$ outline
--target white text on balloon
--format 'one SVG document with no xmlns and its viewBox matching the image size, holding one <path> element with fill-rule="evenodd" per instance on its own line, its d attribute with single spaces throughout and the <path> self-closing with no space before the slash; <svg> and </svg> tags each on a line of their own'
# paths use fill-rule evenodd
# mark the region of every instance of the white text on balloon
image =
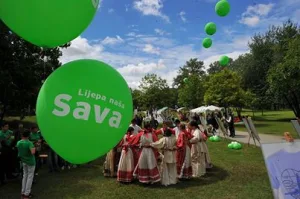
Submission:
<svg viewBox="0 0 300 199">
<path fill-rule="evenodd" d="M 109 126 L 111 127 L 118 128 L 120 124 L 122 116 L 120 112 L 114 111 L 112 111 L 108 108 L 104 108 L 103 112 L 101 114 L 101 107 L 98 105 L 94 105 L 95 119 L 96 122 L 100 124 L 104 121 L 110 112 L 112 113 L 109 119 Z M 70 107 L 65 101 L 69 102 L 72 98 L 73 97 L 67 94 L 60 94 L 58 95 L 57 95 L 54 101 L 55 105 L 59 108 L 62 110 L 53 109 L 52 113 L 57 116 L 62 117 L 68 116 L 67 115 L 71 112 Z M 78 107 L 73 110 L 73 116 L 75 119 L 82 120 L 89 120 L 89 118 L 91 110 L 91 105 L 85 102 L 76 102 L 77 106 Z"/>
</svg>

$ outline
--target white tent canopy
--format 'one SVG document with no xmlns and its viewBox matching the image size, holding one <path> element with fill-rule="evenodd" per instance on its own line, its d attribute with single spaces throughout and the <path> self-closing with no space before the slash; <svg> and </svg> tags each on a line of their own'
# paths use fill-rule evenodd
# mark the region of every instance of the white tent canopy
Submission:
<svg viewBox="0 0 300 199">
<path fill-rule="evenodd" d="M 205 108 L 207 107 L 204 106 L 203 106 L 190 110 L 190 112 L 195 113 L 203 113 L 207 110 Z"/>
<path fill-rule="evenodd" d="M 204 113 L 208 111 L 221 111 L 222 108 L 215 106 L 211 105 L 209 106 L 203 106 L 190 110 L 191 113 Z"/>
<path fill-rule="evenodd" d="M 206 106 L 206 110 L 213 111 L 221 111 L 222 108 L 215 106 L 211 105 L 207 107 Z"/>
<path fill-rule="evenodd" d="M 178 112 L 182 111 L 183 110 L 188 108 L 185 107 L 180 107 L 182 108 L 178 108 L 177 111 Z"/>
<path fill-rule="evenodd" d="M 167 107 L 163 107 L 165 108 L 162 108 L 158 110 L 157 111 L 158 116 L 159 115 L 163 112 L 169 108 Z"/>
</svg>

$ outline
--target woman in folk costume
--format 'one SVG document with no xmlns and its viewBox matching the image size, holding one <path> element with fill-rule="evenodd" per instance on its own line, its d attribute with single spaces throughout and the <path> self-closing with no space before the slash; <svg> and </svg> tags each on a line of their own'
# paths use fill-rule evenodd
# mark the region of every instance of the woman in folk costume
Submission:
<svg viewBox="0 0 300 199">
<path fill-rule="evenodd" d="M 191 154 L 193 177 L 200 177 L 206 174 L 206 153 L 208 153 L 207 148 L 205 141 L 205 137 L 206 137 L 199 129 L 199 127 L 196 121 L 192 121 L 189 123 L 189 127 L 191 130 L 193 137 L 190 141 L 190 142 L 192 145 L 191 150 Z"/>
<path fill-rule="evenodd" d="M 122 182 L 130 182 L 133 180 L 134 160 L 134 155 L 130 146 L 129 143 L 133 137 L 134 130 L 136 130 L 132 127 L 129 127 L 126 134 L 123 139 L 121 156 L 120 159 L 118 167 L 117 177 L 117 181 Z"/>
<path fill-rule="evenodd" d="M 177 178 L 176 159 L 176 138 L 172 133 L 171 129 L 167 129 L 164 134 L 164 137 L 160 139 L 160 140 L 150 144 L 153 148 L 160 149 L 162 150 L 162 156 L 163 156 L 160 170 L 161 172 L 161 184 L 166 186 L 174 184 L 178 183 L 177 182 Z"/>
<path fill-rule="evenodd" d="M 122 146 L 122 144 L 123 140 L 121 140 L 114 148 L 107 153 L 105 163 L 104 161 L 103 169 L 103 173 L 105 177 L 116 177 L 117 175 L 118 166 L 121 154 Z"/>
<path fill-rule="evenodd" d="M 185 124 L 180 124 L 180 132 L 177 139 L 177 151 L 176 156 L 177 166 L 177 170 L 178 178 L 181 179 L 188 179 L 192 177 L 191 155 L 191 145 L 189 142 L 189 141 L 192 137 L 192 136 L 188 131 L 187 133 Z"/>
<path fill-rule="evenodd" d="M 172 129 L 168 127 L 168 122 L 164 121 L 163 124 L 162 128 L 160 128 L 160 129 L 155 131 L 155 133 L 157 136 L 160 135 L 164 135 L 165 131 L 166 132 L 169 128 L 174 136 L 175 134 L 175 130 Z"/>
<path fill-rule="evenodd" d="M 144 130 L 138 134 L 134 137 L 130 144 L 134 146 L 139 146 L 141 150 L 140 151 L 138 162 L 133 173 L 133 176 L 138 178 L 141 183 L 147 183 L 145 184 L 158 182 L 160 181 L 160 177 L 159 170 L 157 164 L 157 159 L 158 151 L 153 148 L 152 148 L 150 144 L 157 141 L 158 139 L 154 132 L 153 131 L 149 123 L 148 123 L 144 125 Z"/>
</svg>

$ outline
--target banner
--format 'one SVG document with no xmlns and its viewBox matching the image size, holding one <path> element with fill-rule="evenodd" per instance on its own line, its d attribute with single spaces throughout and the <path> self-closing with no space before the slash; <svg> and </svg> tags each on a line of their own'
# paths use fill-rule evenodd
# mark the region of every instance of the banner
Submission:
<svg viewBox="0 0 300 199">
<path fill-rule="evenodd" d="M 262 149 L 265 161 L 266 166 L 268 171 L 270 182 L 273 190 L 274 198 L 277 199 L 300 199 L 300 143 L 298 140 L 297 142 L 287 143 L 289 142 L 283 143 L 274 143 L 262 144 Z"/>
</svg>

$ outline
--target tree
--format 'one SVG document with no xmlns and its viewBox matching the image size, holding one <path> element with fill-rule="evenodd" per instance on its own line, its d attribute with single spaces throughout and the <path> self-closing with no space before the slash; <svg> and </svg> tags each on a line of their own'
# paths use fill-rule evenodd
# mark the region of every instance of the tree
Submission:
<svg viewBox="0 0 300 199">
<path fill-rule="evenodd" d="M 178 75 L 174 78 L 174 82 L 173 85 L 181 85 L 181 87 L 184 83 L 184 78 L 188 78 L 191 75 L 196 75 L 200 77 L 201 76 L 205 75 L 204 67 L 205 68 L 203 61 L 201 61 L 196 58 L 188 60 L 184 66 L 179 68 Z"/>
<path fill-rule="evenodd" d="M 190 75 L 186 84 L 185 82 L 181 88 L 180 86 L 178 93 L 179 93 L 178 97 L 179 99 L 178 101 L 180 105 L 191 108 L 199 107 L 199 106 L 203 105 L 204 89 L 204 81 L 199 76 L 195 75 Z"/>
<path fill-rule="evenodd" d="M 300 59 L 300 33 L 294 39 L 290 40 L 287 52 L 286 52 L 282 62 L 271 68 L 268 74 L 268 81 L 270 85 L 270 90 L 277 94 L 281 96 L 286 100 L 290 107 L 293 111 L 296 117 L 300 117 Z"/>
<path fill-rule="evenodd" d="M 235 72 L 241 76 L 241 80 L 242 86 L 244 89 L 249 89 L 253 88 L 252 81 L 255 75 L 251 73 L 253 69 L 251 68 L 254 67 L 253 60 L 253 55 L 250 53 L 245 53 L 247 54 L 240 55 L 237 59 L 233 61 L 230 67 L 231 70 Z"/>
<path fill-rule="evenodd" d="M 144 105 L 141 103 L 143 95 L 141 91 L 137 89 L 131 89 L 132 96 L 133 100 L 133 104 L 135 108 L 139 107 L 140 108 Z"/>
<path fill-rule="evenodd" d="M 146 74 L 142 79 L 139 87 L 142 93 L 142 97 L 141 98 L 140 103 L 142 103 L 144 107 L 151 108 L 156 108 L 166 106 L 173 106 L 170 104 L 170 100 L 169 96 L 171 92 L 166 80 L 162 78 L 155 74 Z"/>
<path fill-rule="evenodd" d="M 0 102 L 0 113 L 1 111 L 0 122 L 8 110 L 23 110 L 29 106 L 34 107 L 35 105 L 38 92 L 43 80 L 45 80 L 51 72 L 62 64 L 57 60 L 62 54 L 59 48 L 43 49 L 23 40 L 9 30 L 1 20 L 0 23 L 0 85 L 1 89 Z M 62 47 L 67 47 L 70 45 L 68 44 Z"/>
<path fill-rule="evenodd" d="M 214 74 L 219 72 L 225 68 L 231 68 L 232 62 L 233 64 L 233 59 L 231 58 L 229 58 L 230 60 L 227 66 L 225 67 L 220 65 L 219 62 L 220 61 L 216 61 L 210 64 L 208 70 L 207 69 L 208 74 Z"/>
<path fill-rule="evenodd" d="M 286 53 L 288 48 L 288 43 L 290 39 L 295 38 L 299 31 L 296 24 L 294 24 L 289 20 L 281 26 L 272 26 L 267 32 L 263 34 L 259 33 L 254 35 L 251 42 L 249 44 L 250 49 L 250 53 L 239 57 L 238 59 L 233 62 L 231 69 L 237 72 L 242 76 L 242 80 L 243 88 L 252 91 L 258 99 L 255 107 L 261 109 L 269 109 L 276 103 L 283 101 L 279 99 L 274 102 L 274 94 L 267 80 L 267 76 L 270 69 L 282 60 Z"/>
<path fill-rule="evenodd" d="M 247 98 L 253 97 L 250 93 L 243 90 L 241 86 L 241 77 L 236 73 L 227 69 L 217 73 L 209 76 L 209 78 L 205 85 L 206 91 L 205 90 L 204 100 L 207 105 L 211 104 L 216 105 L 227 108 L 231 106 L 236 107 L 239 115 L 240 116 L 242 108 L 251 100 Z"/>
</svg>

